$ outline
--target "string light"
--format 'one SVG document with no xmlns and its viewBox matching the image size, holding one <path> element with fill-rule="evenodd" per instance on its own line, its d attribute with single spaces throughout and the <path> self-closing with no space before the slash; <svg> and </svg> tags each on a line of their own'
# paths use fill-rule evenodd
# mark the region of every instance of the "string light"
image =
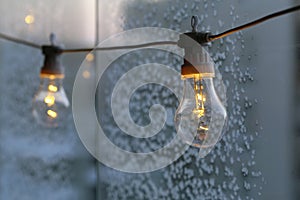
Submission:
<svg viewBox="0 0 300 200">
<path fill-rule="evenodd" d="M 63 51 L 59 48 L 53 44 L 51 45 L 42 47 L 45 57 L 44 64 L 41 70 L 40 75 L 41 80 L 39 89 L 36 94 L 33 100 L 33 115 L 39 124 L 49 127 L 57 127 L 63 124 L 64 119 L 66 114 L 66 110 L 69 105 L 69 102 L 65 93 L 62 83 L 64 76 L 64 70 L 60 60 L 60 56 Z"/>
<path fill-rule="evenodd" d="M 0 38 L 35 48 L 42 49 L 45 56 L 45 62 L 40 74 L 41 80 L 40 88 L 35 97 L 33 103 L 33 114 L 38 121 L 49 126 L 57 126 L 63 118 L 62 111 L 69 106 L 69 103 L 62 86 L 62 81 L 64 77 L 63 69 L 59 58 L 62 53 L 85 52 L 89 52 L 93 50 L 99 51 L 104 50 L 134 49 L 158 45 L 178 45 L 185 49 L 185 58 L 193 56 L 187 50 L 191 47 L 186 46 L 182 39 L 178 43 L 173 41 L 163 41 L 140 44 L 123 46 L 117 46 L 97 48 L 65 49 L 59 48 L 52 44 L 51 46 L 43 46 L 24 40 L 0 33 Z M 184 99 L 177 111 L 175 119 L 179 133 L 190 122 L 186 121 L 184 117 L 196 123 L 196 131 L 190 134 L 193 137 L 198 137 L 198 144 L 189 141 L 189 136 L 182 134 L 192 145 L 200 147 L 213 145 L 217 140 L 218 136 L 226 118 L 226 112 L 215 94 L 211 80 L 214 75 L 212 64 L 207 67 L 207 63 L 213 62 L 207 57 L 206 63 L 202 60 L 197 60 L 193 63 L 186 62 L 182 67 L 182 79 L 187 80 L 192 79 L 194 87 L 193 104 L 190 108 L 189 116 L 182 115 L 181 108 L 185 101 Z M 194 40 L 201 45 L 227 36 L 234 33 L 259 24 L 268 20 L 293 12 L 300 10 L 300 5 L 277 12 L 271 14 L 248 23 L 228 30 L 222 33 L 214 35 L 210 33 L 197 32 L 195 25 L 197 24 L 197 18 L 193 16 L 192 21 L 193 31 L 188 33 L 182 34 L 181 37 L 186 36 Z M 218 113 L 219 125 L 212 125 L 207 123 L 206 116 L 210 116 L 213 112 Z M 28 15 L 24 18 L 25 24 L 30 24 L 34 23 L 35 19 L 33 15 Z M 85 59 L 91 63 L 94 59 L 94 54 L 88 54 Z M 90 71 L 84 71 L 83 78 L 90 78 Z M 207 55 L 200 47 L 198 53 L 201 55 Z M 218 134 L 208 134 L 212 129 L 218 129 L 218 131 L 214 130 Z M 51 64 L 50 60 L 55 62 Z"/>
<path fill-rule="evenodd" d="M 177 110 L 174 118 L 176 130 L 184 142 L 195 147 L 199 148 L 199 156 L 202 157 L 206 156 L 220 139 L 224 125 L 227 119 L 227 112 L 216 93 L 213 82 L 213 78 L 215 77 L 214 64 L 207 51 L 199 43 L 194 40 L 198 33 L 197 31 L 198 19 L 195 15 L 192 18 L 192 32 L 181 34 L 178 43 L 179 47 L 183 48 L 185 52 L 184 59 L 184 63 L 181 68 L 181 76 L 184 81 L 184 88 L 183 97 Z"/>
</svg>

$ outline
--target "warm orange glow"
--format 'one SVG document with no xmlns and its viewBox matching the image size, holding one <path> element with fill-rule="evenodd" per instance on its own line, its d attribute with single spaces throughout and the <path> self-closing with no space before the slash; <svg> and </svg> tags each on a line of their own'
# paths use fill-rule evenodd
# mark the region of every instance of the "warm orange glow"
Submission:
<svg viewBox="0 0 300 200">
<path fill-rule="evenodd" d="M 47 112 L 48 116 L 50 116 L 52 118 L 56 118 L 57 117 L 57 113 L 56 112 L 52 110 L 48 110 Z"/>
<path fill-rule="evenodd" d="M 40 78 L 46 78 L 51 80 L 58 79 L 63 79 L 64 78 L 64 74 L 53 74 L 45 73 L 41 73 L 40 76 Z"/>
<path fill-rule="evenodd" d="M 86 70 L 82 73 L 82 76 L 86 79 L 90 78 L 90 72 Z"/>
<path fill-rule="evenodd" d="M 55 97 L 53 96 L 47 96 L 44 98 L 44 102 L 49 106 L 50 106 L 54 105 L 55 101 Z"/>
<path fill-rule="evenodd" d="M 57 92 L 58 89 L 57 86 L 53 85 L 49 85 L 48 88 L 49 91 L 53 92 Z"/>
<path fill-rule="evenodd" d="M 202 101 L 205 102 L 206 101 L 206 97 L 205 96 L 200 94 L 195 94 L 197 95 L 197 99 L 198 101 Z"/>
<path fill-rule="evenodd" d="M 34 20 L 34 16 L 32 15 L 27 15 L 24 19 L 25 23 L 28 24 L 33 24 L 35 19 Z"/>
<path fill-rule="evenodd" d="M 58 78 L 57 75 L 50 74 L 48 75 L 49 79 L 53 80 L 57 78 Z"/>
<path fill-rule="evenodd" d="M 204 130 L 208 130 L 210 129 L 206 126 L 200 126 L 200 129 Z"/>
<path fill-rule="evenodd" d="M 198 99 L 198 100 L 202 100 L 202 95 L 200 94 L 196 94 Z"/>
<path fill-rule="evenodd" d="M 94 59 L 94 54 L 90 53 L 86 55 L 86 59 L 88 62 L 92 62 Z"/>
<path fill-rule="evenodd" d="M 197 109 L 194 109 L 193 112 L 197 117 L 198 118 L 200 118 L 204 116 L 205 112 L 204 107 L 203 109 L 201 108 Z"/>
<path fill-rule="evenodd" d="M 204 88 L 201 82 L 201 77 L 195 75 L 194 78 L 194 84 L 195 100 L 196 106 L 195 104 L 195 109 L 193 111 L 194 114 L 199 118 L 203 117 L 205 114 L 205 110 L 204 106 L 206 99 L 204 92 L 203 93 Z"/>
</svg>

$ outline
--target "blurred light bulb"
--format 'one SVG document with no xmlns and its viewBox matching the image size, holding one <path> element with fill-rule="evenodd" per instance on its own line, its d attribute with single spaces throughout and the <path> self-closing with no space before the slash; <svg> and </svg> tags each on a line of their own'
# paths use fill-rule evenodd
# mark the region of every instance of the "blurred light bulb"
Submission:
<svg viewBox="0 0 300 200">
<path fill-rule="evenodd" d="M 28 24 L 33 24 L 35 20 L 33 15 L 27 15 L 24 19 L 25 23 Z"/>
<path fill-rule="evenodd" d="M 55 127 L 63 125 L 63 123 L 67 113 L 67 107 L 69 106 L 69 102 L 64 90 L 62 83 L 64 77 L 63 68 L 60 62 L 61 49 L 55 46 L 43 46 L 43 53 L 45 56 L 44 66 L 41 70 L 40 77 L 41 79 L 39 89 L 35 95 L 33 102 L 33 115 L 37 121 L 39 123 L 47 127 Z"/>
<path fill-rule="evenodd" d="M 39 123 L 44 125 L 48 127 L 56 127 L 60 125 L 60 122 L 62 122 L 66 115 L 66 110 L 69 105 L 69 102 L 62 85 L 62 78 L 51 79 L 46 77 L 41 77 L 41 81 L 39 89 L 36 94 L 33 100 L 33 114 L 36 119 Z"/>
<path fill-rule="evenodd" d="M 196 46 L 191 42 L 182 41 L 184 36 L 182 36 L 180 41 L 185 50 L 185 61 L 181 69 L 182 78 L 184 81 L 184 90 L 183 97 L 177 110 L 175 116 L 175 126 L 180 137 L 188 144 L 200 149 L 199 152 L 200 157 L 206 156 L 212 149 L 221 137 L 223 128 L 225 124 L 227 117 L 226 109 L 225 108 L 219 99 L 214 88 L 213 79 L 215 75 L 213 62 L 207 52 L 200 45 Z"/>
</svg>

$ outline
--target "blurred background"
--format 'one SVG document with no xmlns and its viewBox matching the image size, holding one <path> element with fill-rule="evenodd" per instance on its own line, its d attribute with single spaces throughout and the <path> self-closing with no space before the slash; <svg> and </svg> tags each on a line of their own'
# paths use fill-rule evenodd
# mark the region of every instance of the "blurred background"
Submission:
<svg viewBox="0 0 300 200">
<path fill-rule="evenodd" d="M 227 89 L 227 108 L 229 120 L 224 136 L 211 153 L 203 159 L 198 158 L 197 149 L 191 148 L 175 162 L 165 168 L 152 172 L 140 174 L 125 173 L 109 168 L 98 162 L 88 153 L 77 135 L 70 106 L 62 127 L 49 129 L 37 124 L 32 115 L 32 99 L 39 86 L 39 72 L 44 60 L 40 50 L 32 48 L 0 39 L 0 199 L 10 200 L 19 199 L 25 200 L 40 199 L 88 200 L 97 199 L 218 199 L 300 199 L 300 176 L 299 172 L 300 112 L 300 93 L 298 88 L 300 75 L 297 69 L 300 59 L 300 12 L 281 17 L 214 42 L 208 49 L 213 59 Z M 27 0 L 23 1 L 11 0 L 0 0 L 0 32 L 39 44 L 49 44 L 49 34 L 53 32 L 57 37 L 58 44 L 62 44 L 66 48 L 92 47 L 109 37 L 122 31 L 142 27 L 160 27 L 182 32 L 190 31 L 190 19 L 192 15 L 198 15 L 200 19 L 199 30 L 217 33 L 276 11 L 300 4 L 299 0 L 254 0 L 250 1 L 230 0 L 226 1 L 214 0 L 97 0 L 93 1 L 75 0 Z M 110 109 L 111 93 L 115 84 L 122 75 L 138 64 L 156 62 L 174 66 L 175 70 L 180 70 L 181 60 L 149 50 L 145 59 L 140 52 L 134 52 L 119 59 L 108 68 L 99 84 L 96 97 L 96 106 L 99 122 L 109 131 L 107 136 L 113 143 L 126 150 L 148 152 L 165 144 L 176 134 L 173 121 L 174 114 L 179 103 L 174 94 L 161 86 L 153 84 L 146 85 L 135 91 L 130 102 L 130 109 L 133 120 L 140 125 L 146 125 L 149 121 L 148 112 L 151 105 L 158 103 L 165 107 L 168 115 L 165 127 L 154 137 L 146 140 L 136 139 L 124 135 L 114 122 Z M 64 88 L 72 104 L 72 90 L 76 74 L 87 53 L 67 53 L 62 55 L 65 72 Z M 83 76 L 90 80 L 95 79 L 96 66 L 102 63 L 95 54 L 91 67 Z"/>
</svg>

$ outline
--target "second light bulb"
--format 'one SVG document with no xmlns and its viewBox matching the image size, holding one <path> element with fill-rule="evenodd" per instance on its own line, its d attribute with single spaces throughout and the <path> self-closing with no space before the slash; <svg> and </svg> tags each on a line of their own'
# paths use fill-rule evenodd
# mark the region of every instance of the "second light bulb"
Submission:
<svg viewBox="0 0 300 200">
<path fill-rule="evenodd" d="M 33 100 L 33 115 L 37 121 L 39 123 L 47 127 L 57 127 L 62 125 L 67 113 L 67 109 L 69 105 L 69 102 L 62 85 L 64 76 L 64 71 L 60 61 L 60 55 L 62 51 L 59 47 L 53 46 L 43 46 L 43 53 L 45 56 L 44 66 L 42 67 L 40 75 L 41 80 L 39 88 Z"/>
</svg>

